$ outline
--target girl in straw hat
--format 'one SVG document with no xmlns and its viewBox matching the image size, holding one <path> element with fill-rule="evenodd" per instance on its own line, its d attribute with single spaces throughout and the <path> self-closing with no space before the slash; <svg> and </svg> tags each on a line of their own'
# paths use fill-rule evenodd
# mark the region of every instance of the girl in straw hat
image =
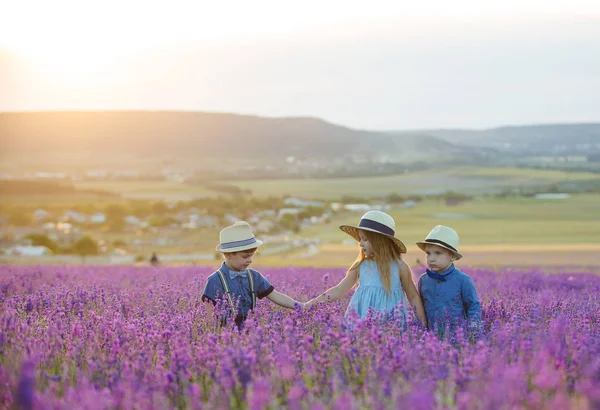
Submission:
<svg viewBox="0 0 600 410">
<path fill-rule="evenodd" d="M 383 315 L 387 318 L 396 318 L 399 314 L 402 324 L 406 323 L 407 311 L 406 298 L 414 308 L 419 319 L 426 327 L 426 318 L 422 301 L 413 282 L 411 269 L 402 261 L 401 254 L 406 252 L 406 247 L 395 235 L 395 222 L 391 216 L 381 211 L 369 211 L 362 216 L 358 226 L 343 225 L 339 228 L 359 242 L 360 250 L 357 259 L 349 269 L 344 279 L 336 286 L 331 288 L 305 305 L 309 306 L 317 302 L 332 302 L 342 297 L 358 283 L 358 288 L 352 297 L 346 312 L 346 316 L 356 314 L 362 319 L 373 313 Z"/>
<path fill-rule="evenodd" d="M 249 268 L 254 254 L 258 247 L 264 243 L 255 237 L 248 222 L 240 221 L 223 229 L 220 233 L 220 243 L 215 250 L 223 254 L 224 260 L 220 268 L 208 277 L 202 297 L 210 313 L 219 300 L 223 300 L 226 305 L 226 309 L 230 311 L 230 316 L 234 317 L 239 328 L 247 317 L 249 311 L 255 308 L 257 299 L 265 298 L 280 306 L 292 309 L 303 304 L 298 302 L 286 295 L 275 290 L 273 285 L 261 274 L 257 271 Z M 227 316 L 222 319 L 223 325 Z"/>
<path fill-rule="evenodd" d="M 416 243 L 426 254 L 428 267 L 425 274 L 421 276 L 418 282 L 419 291 L 422 296 L 430 330 L 434 329 L 439 336 L 443 336 L 447 328 L 452 331 L 456 326 L 466 322 L 467 327 L 471 330 L 479 330 L 481 326 L 481 311 L 479 299 L 472 279 L 454 266 L 454 261 L 462 258 L 462 254 L 458 250 L 459 237 L 455 230 L 446 226 L 438 225 L 427 235 L 426 240 Z"/>
</svg>

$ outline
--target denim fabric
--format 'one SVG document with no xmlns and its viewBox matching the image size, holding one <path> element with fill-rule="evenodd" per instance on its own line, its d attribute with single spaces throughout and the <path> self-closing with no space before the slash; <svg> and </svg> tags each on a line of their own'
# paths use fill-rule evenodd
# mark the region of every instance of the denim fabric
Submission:
<svg viewBox="0 0 600 410">
<path fill-rule="evenodd" d="M 220 268 L 224 274 L 225 279 L 231 291 L 234 302 L 238 303 L 238 309 L 236 321 L 243 320 L 252 307 L 252 301 L 250 283 L 248 278 L 239 276 L 233 279 L 229 276 L 229 268 L 223 263 Z M 217 270 L 208 277 L 203 293 L 202 299 L 215 303 L 223 297 L 224 290 Z M 253 275 L 255 286 L 256 298 L 261 299 L 269 295 L 275 289 L 268 280 L 259 272 L 248 268 L 248 272 Z"/>
<path fill-rule="evenodd" d="M 460 325 L 470 328 L 479 328 L 481 324 L 481 309 L 479 299 L 472 279 L 466 274 L 459 270 L 452 264 L 449 268 L 439 274 L 444 277 L 445 281 L 435 279 L 425 273 L 419 278 L 418 289 L 423 301 L 428 323 L 430 329 L 440 330 L 447 326 L 451 328 Z"/>
</svg>

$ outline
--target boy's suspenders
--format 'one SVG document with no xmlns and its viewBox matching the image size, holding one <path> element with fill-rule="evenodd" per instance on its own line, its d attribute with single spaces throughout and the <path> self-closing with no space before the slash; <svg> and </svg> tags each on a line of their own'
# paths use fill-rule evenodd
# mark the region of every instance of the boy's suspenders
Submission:
<svg viewBox="0 0 600 410">
<path fill-rule="evenodd" d="M 256 303 L 256 299 L 255 288 L 254 279 L 251 271 L 247 269 L 249 284 L 250 284 L 251 294 L 251 298 L 252 302 L 251 305 L 251 310 L 255 309 Z"/>
<path fill-rule="evenodd" d="M 225 278 L 224 274 L 220 268 L 218 274 L 226 296 L 229 302 L 233 317 L 237 317 L 237 311 L 233 300 L 231 291 Z M 247 272 L 251 291 L 251 295 L 252 301 L 251 310 L 255 309 L 256 303 L 256 298 L 254 280 L 252 272 L 248 270 Z"/>
</svg>

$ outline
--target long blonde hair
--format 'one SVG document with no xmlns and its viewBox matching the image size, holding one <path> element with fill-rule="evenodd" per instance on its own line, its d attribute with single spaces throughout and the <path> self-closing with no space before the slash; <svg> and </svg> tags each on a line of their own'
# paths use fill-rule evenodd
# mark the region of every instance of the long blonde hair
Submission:
<svg viewBox="0 0 600 410">
<path fill-rule="evenodd" d="M 383 235 L 374 232 L 363 230 L 364 233 L 370 243 L 373 250 L 373 255 L 372 259 L 376 262 L 381 281 L 386 292 L 389 296 L 391 289 L 391 263 L 402 259 L 400 250 L 391 239 Z M 347 273 L 354 269 L 359 267 L 368 256 L 364 254 L 362 247 L 356 260 L 349 269 Z"/>
</svg>

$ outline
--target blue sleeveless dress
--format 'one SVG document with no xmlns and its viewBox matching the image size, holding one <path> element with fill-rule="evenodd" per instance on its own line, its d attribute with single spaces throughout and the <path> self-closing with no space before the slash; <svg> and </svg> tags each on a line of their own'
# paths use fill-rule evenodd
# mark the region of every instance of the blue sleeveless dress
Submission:
<svg viewBox="0 0 600 410">
<path fill-rule="evenodd" d="M 393 320 L 399 318 L 402 324 L 406 324 L 408 308 L 406 298 L 401 283 L 399 275 L 399 266 L 403 261 L 394 262 L 390 265 L 391 285 L 390 294 L 388 295 L 383 287 L 376 263 L 372 260 L 366 258 L 361 264 L 359 268 L 359 285 L 352 297 L 345 314 L 346 318 L 356 313 L 362 319 L 366 317 L 370 314 L 383 314 L 383 318 L 387 320 Z"/>
</svg>

